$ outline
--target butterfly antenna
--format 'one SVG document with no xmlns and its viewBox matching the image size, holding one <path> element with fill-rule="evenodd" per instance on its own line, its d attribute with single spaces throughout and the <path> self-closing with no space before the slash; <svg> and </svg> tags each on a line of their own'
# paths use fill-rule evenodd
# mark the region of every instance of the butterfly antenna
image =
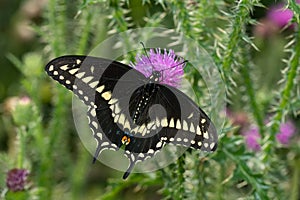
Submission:
<svg viewBox="0 0 300 200">
<path fill-rule="evenodd" d="M 170 69 L 171 69 L 180 65 L 182 65 L 189 62 L 187 61 L 189 60 L 184 60 L 184 61 L 176 65 L 170 67 L 170 68 L 163 69 L 159 72 L 164 71 Z"/>
<path fill-rule="evenodd" d="M 142 46 L 147 58 L 148 58 L 149 61 L 152 67 L 152 71 L 154 71 L 154 67 L 153 63 L 152 63 L 150 58 L 146 50 L 145 46 L 143 42 L 140 42 L 140 43 Z"/>
</svg>

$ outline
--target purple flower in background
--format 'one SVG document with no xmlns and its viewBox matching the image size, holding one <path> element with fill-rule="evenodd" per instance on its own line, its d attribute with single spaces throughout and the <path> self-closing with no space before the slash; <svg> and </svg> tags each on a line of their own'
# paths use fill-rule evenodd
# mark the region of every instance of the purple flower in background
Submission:
<svg viewBox="0 0 300 200">
<path fill-rule="evenodd" d="M 293 16 L 293 11 L 290 10 L 285 8 L 285 5 L 280 3 L 280 4 L 275 5 L 271 7 L 270 8 L 267 14 L 267 19 L 268 19 L 273 22 L 273 24 L 281 28 L 284 27 L 289 24 Z M 300 0 L 296 0 L 297 3 L 300 3 Z M 294 26 L 293 24 L 292 27 Z"/>
<path fill-rule="evenodd" d="M 286 145 L 289 143 L 290 139 L 294 134 L 296 131 L 296 129 L 293 123 L 289 121 L 285 123 L 282 123 L 280 126 L 280 130 L 278 134 L 277 132 L 276 138 L 279 143 Z"/>
<path fill-rule="evenodd" d="M 29 176 L 29 171 L 25 169 L 15 169 L 17 168 L 10 170 L 7 175 L 6 182 L 6 184 L 9 190 L 14 192 L 24 190 L 27 182 L 28 174 Z"/>
<path fill-rule="evenodd" d="M 267 18 L 273 22 L 273 23 L 279 27 L 283 27 L 287 25 L 289 23 L 293 16 L 293 12 L 291 10 L 287 9 L 284 8 L 284 4 L 278 4 L 278 5 L 271 7 L 269 11 L 268 10 Z"/>
<path fill-rule="evenodd" d="M 242 111 L 233 111 L 229 108 L 225 108 L 227 109 L 225 111 L 227 116 L 231 121 L 233 125 L 237 126 L 242 129 L 245 127 L 247 127 L 249 123 L 249 119 L 248 118 L 247 113 L 246 113 Z"/>
<path fill-rule="evenodd" d="M 254 126 L 252 128 L 251 126 L 248 130 L 244 132 L 245 140 L 246 145 L 248 149 L 255 151 L 260 151 L 261 147 L 259 143 L 260 137 L 260 136 L 259 132 L 258 127 Z"/>
<path fill-rule="evenodd" d="M 143 55 L 144 56 L 137 55 L 136 58 L 136 63 L 134 67 L 137 70 L 143 74 L 147 77 L 151 76 L 153 71 L 158 71 L 162 74 L 161 75 L 159 82 L 163 84 L 166 84 L 174 87 L 178 87 L 180 84 L 182 77 L 184 73 L 183 68 L 184 66 L 183 59 L 177 58 L 173 50 L 170 49 L 168 52 L 165 48 L 163 52 L 160 48 L 154 49 L 156 50 L 150 49 L 149 55 L 149 59 L 147 56 Z"/>
<path fill-rule="evenodd" d="M 284 27 L 288 25 L 290 25 L 289 28 L 294 28 L 296 24 L 290 24 L 291 18 L 292 20 L 293 14 L 293 10 L 292 12 L 289 8 L 288 10 L 283 3 L 278 3 L 278 4 L 271 6 L 268 11 L 265 17 L 259 20 L 259 23 L 255 26 L 254 27 L 253 31 L 254 35 L 261 37 L 268 37 L 277 33 Z M 300 0 L 296 0 L 296 2 L 300 4 Z"/>
</svg>

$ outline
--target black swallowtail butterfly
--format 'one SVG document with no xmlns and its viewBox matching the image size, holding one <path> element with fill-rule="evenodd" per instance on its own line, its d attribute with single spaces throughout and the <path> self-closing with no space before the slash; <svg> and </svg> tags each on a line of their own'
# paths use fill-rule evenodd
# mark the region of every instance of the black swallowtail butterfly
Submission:
<svg viewBox="0 0 300 200">
<path fill-rule="evenodd" d="M 130 165 L 122 178 L 126 179 L 136 163 L 152 157 L 167 143 L 189 147 L 206 151 L 214 151 L 217 147 L 217 133 L 215 128 L 208 116 L 188 97 L 176 88 L 159 83 L 160 72 L 153 71 L 151 77 L 146 77 L 141 73 L 135 69 L 127 65 L 114 61 L 101 58 L 86 56 L 69 55 L 56 58 L 51 61 L 46 65 L 45 69 L 48 75 L 70 90 L 82 100 L 88 107 L 88 113 L 89 125 L 97 142 L 97 148 L 94 157 L 94 162 L 102 151 L 106 149 L 119 150 L 123 145 L 124 149 L 124 155 L 129 159 Z M 158 110 L 163 112 L 151 112 L 151 106 L 160 106 Z"/>
</svg>

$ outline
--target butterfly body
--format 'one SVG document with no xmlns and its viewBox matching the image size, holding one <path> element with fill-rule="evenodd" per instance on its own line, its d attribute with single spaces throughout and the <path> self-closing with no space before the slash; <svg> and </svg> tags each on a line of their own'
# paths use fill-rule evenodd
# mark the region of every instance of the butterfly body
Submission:
<svg viewBox="0 0 300 200">
<path fill-rule="evenodd" d="M 94 157 L 94 161 L 104 149 L 118 150 L 124 145 L 124 155 L 129 159 L 130 163 L 128 169 L 122 178 L 127 178 L 136 163 L 152 157 L 168 143 L 178 145 L 200 149 L 206 151 L 214 151 L 217 147 L 217 133 L 215 128 L 206 114 L 188 97 L 176 88 L 160 83 L 163 76 L 160 71 L 153 70 L 152 74 L 148 77 L 131 67 L 118 62 L 101 58 L 82 56 L 62 56 L 51 61 L 47 64 L 45 69 L 48 75 L 78 96 L 88 107 L 87 115 L 89 120 L 89 125 L 97 142 L 97 149 Z"/>
</svg>

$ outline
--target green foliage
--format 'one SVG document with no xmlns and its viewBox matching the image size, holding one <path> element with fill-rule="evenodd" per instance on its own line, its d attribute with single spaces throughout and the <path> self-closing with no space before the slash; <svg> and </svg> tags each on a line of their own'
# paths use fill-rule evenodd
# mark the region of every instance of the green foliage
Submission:
<svg viewBox="0 0 300 200">
<path fill-rule="evenodd" d="M 3 114 L 8 149 L 0 154 L 0 196 L 9 199 L 150 199 L 158 198 L 171 199 L 288 199 L 296 200 L 300 198 L 300 141 L 299 131 L 300 89 L 300 44 L 299 5 L 292 0 L 288 0 L 287 7 L 294 12 L 294 22 L 299 24 L 294 30 L 283 30 L 274 37 L 267 38 L 272 42 L 283 42 L 286 48 L 278 50 L 284 62 L 277 64 L 283 68 L 262 69 L 266 64 L 265 52 L 272 52 L 267 43 L 260 44 L 248 28 L 257 26 L 258 22 L 253 16 L 256 9 L 263 8 L 263 4 L 257 0 L 225 1 L 220 0 L 204 1 L 172 1 L 98 0 L 71 1 L 49 0 L 42 14 L 42 24 L 33 25 L 41 42 L 37 50 L 24 54 L 22 58 L 7 53 L 7 58 L 21 71 L 22 78 L 17 99 L 14 108 Z M 141 174 L 132 174 L 125 182 L 119 176 L 112 178 L 116 172 L 99 165 L 91 165 L 92 156 L 82 146 L 73 125 L 71 109 L 71 94 L 63 87 L 49 80 L 42 67 L 52 58 L 67 54 L 88 54 L 90 50 L 110 35 L 141 27 L 160 27 L 175 28 L 181 37 L 185 36 L 191 38 L 209 52 L 223 79 L 226 89 L 228 108 L 234 111 L 241 111 L 248 116 L 247 124 L 258 125 L 262 150 L 255 153 L 246 148 L 243 133 L 245 127 L 238 127 L 227 115 L 224 127 L 219 130 L 219 146 L 215 153 L 209 154 L 193 151 L 187 151 L 174 163 L 156 172 Z M 13 168 L 25 168 L 30 170 L 30 189 L 18 193 L 7 191 L 5 180 L 7 171 Z M 289 119 L 298 122 L 298 130 L 290 144 L 286 146 L 279 144 L 276 140 L 276 135 L 279 131 L 280 125 Z M 205 84 L 201 77 L 192 71 L 187 71 L 186 75 L 201 103 L 205 102 L 209 92 L 203 89 Z M 138 46 L 139 42 L 150 37 L 152 32 L 145 32 L 140 39 L 128 33 L 121 34 L 122 44 L 114 44 L 121 46 L 124 52 L 133 45 Z M 279 85 L 272 80 L 270 84 L 261 84 L 269 81 L 267 76 L 257 76 L 263 72 L 270 72 L 280 77 Z M 213 105 L 207 103 L 208 109 L 214 109 Z M 127 59 L 133 61 L 134 53 Z M 261 60 L 264 65 L 259 67 Z"/>
</svg>

